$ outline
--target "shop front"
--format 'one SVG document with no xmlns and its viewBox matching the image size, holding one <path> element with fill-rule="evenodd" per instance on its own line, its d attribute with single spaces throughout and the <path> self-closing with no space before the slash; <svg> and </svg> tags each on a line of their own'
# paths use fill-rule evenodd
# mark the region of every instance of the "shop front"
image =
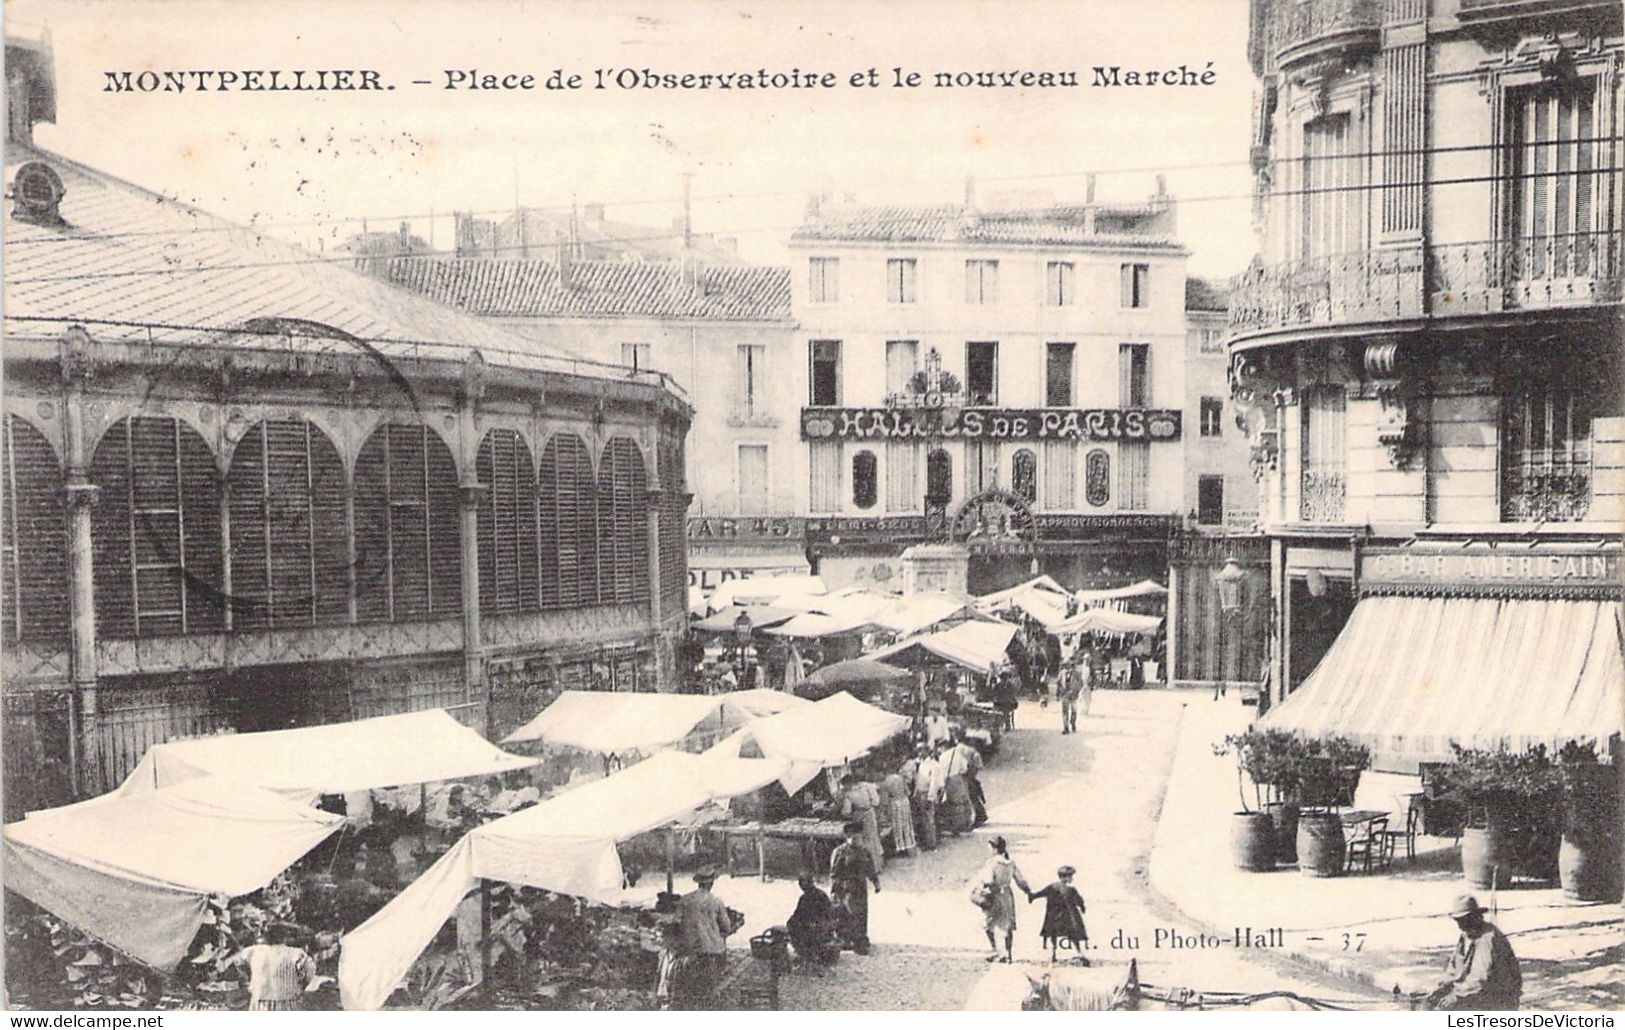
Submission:
<svg viewBox="0 0 1625 1030">
<path fill-rule="evenodd" d="M 765 517 L 690 517 L 687 526 L 689 587 L 708 594 L 728 582 L 762 576 L 805 574 L 810 571 L 805 550 L 805 520 L 793 517 Z"/>
</svg>

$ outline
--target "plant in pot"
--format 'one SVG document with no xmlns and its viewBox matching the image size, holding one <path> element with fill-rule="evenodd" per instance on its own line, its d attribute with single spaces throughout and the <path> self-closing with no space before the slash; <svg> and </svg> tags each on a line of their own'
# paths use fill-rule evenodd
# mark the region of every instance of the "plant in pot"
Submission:
<svg viewBox="0 0 1625 1030">
<path fill-rule="evenodd" d="M 1617 902 L 1621 896 L 1617 770 L 1599 760 L 1594 744 L 1570 741 L 1559 750 L 1556 764 L 1563 797 L 1563 824 L 1558 862 L 1559 880 L 1565 895 L 1579 900 Z"/>
<path fill-rule="evenodd" d="M 1466 805 L 1467 819 L 1462 839 L 1463 876 L 1477 888 L 1508 886 L 1515 874 L 1555 879 L 1559 838 L 1558 817 L 1562 810 L 1562 783 L 1558 772 L 1542 744 L 1521 752 L 1467 748 L 1451 743 L 1454 761 L 1441 772 L 1448 792 Z"/>
<path fill-rule="evenodd" d="M 1297 848 L 1299 870 L 1308 875 L 1318 877 L 1336 876 L 1342 872 L 1344 857 L 1344 837 L 1340 817 L 1334 809 L 1351 803 L 1361 774 L 1369 764 L 1370 754 L 1367 748 L 1343 737 L 1303 740 L 1296 755 L 1297 792 L 1302 808 L 1298 823 Z"/>
<path fill-rule="evenodd" d="M 1238 793 L 1242 807 L 1233 814 L 1231 837 L 1232 858 L 1237 867 L 1249 871 L 1267 871 L 1275 868 L 1277 851 L 1274 819 L 1266 808 L 1277 801 L 1275 782 L 1279 767 L 1276 744 L 1277 731 L 1264 731 L 1251 728 L 1244 733 L 1228 735 L 1223 744 L 1214 748 L 1216 755 L 1233 754 L 1236 758 Z M 1252 784 L 1252 806 L 1248 802 L 1248 781 Z"/>
</svg>

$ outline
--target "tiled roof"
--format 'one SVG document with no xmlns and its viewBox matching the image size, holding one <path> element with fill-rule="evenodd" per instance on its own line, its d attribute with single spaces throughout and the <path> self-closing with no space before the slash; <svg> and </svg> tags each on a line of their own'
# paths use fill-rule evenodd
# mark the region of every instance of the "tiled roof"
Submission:
<svg viewBox="0 0 1625 1030">
<path fill-rule="evenodd" d="M 512 317 L 567 316 L 638 316 L 729 321 L 790 319 L 790 274 L 787 268 L 766 266 L 705 267 L 698 270 L 694 284 L 684 282 L 681 268 L 674 265 L 618 261 L 570 261 L 570 283 L 566 284 L 556 260 L 500 260 L 405 257 L 369 263 L 384 280 L 477 315 Z"/>
<path fill-rule="evenodd" d="M 948 242 L 1001 245 L 1043 245 L 1160 248 L 1181 248 L 1177 239 L 1146 233 L 1102 233 L 1090 231 L 1085 222 L 1087 207 L 1073 206 L 1011 211 L 979 211 L 960 205 L 874 207 L 837 212 L 823 220 L 805 224 L 793 233 L 794 241 L 905 242 Z M 1149 216 L 1155 213 L 1151 208 L 1104 207 L 1098 210 L 1111 216 Z"/>
<path fill-rule="evenodd" d="M 1185 306 L 1187 311 L 1210 311 L 1224 313 L 1227 309 L 1228 283 L 1215 281 L 1196 277 L 1186 277 Z"/>
<path fill-rule="evenodd" d="M 474 347 L 491 363 L 625 379 L 629 370 L 577 360 L 566 351 L 536 342 L 497 325 L 390 286 L 332 260 L 328 260 L 55 155 L 20 147 L 7 147 L 5 175 L 8 188 L 21 162 L 41 160 L 58 173 L 66 189 L 59 208 L 65 225 L 45 226 L 11 218 L 12 203 L 6 204 L 4 250 L 4 315 L 10 332 L 42 332 L 79 322 L 99 340 L 157 340 L 179 343 L 224 343 L 227 333 L 259 318 L 317 322 L 373 343 L 383 354 L 460 360 Z M 331 341 L 296 336 L 279 346 L 331 347 Z"/>
</svg>

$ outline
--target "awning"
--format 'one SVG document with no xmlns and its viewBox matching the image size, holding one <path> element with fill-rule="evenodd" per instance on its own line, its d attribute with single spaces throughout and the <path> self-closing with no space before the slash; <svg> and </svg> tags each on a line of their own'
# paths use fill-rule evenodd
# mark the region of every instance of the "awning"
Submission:
<svg viewBox="0 0 1625 1030">
<path fill-rule="evenodd" d="M 1080 590 L 1075 595 L 1081 604 L 1088 605 L 1100 604 L 1112 601 L 1165 596 L 1168 592 L 1167 588 L 1151 580 L 1147 579 L 1124 587 L 1096 590 Z"/>
<path fill-rule="evenodd" d="M 1016 633 L 1016 627 L 1001 621 L 975 621 L 961 623 L 944 630 L 903 641 L 863 656 L 869 660 L 912 665 L 926 659 L 927 655 L 960 665 L 974 672 L 985 673 L 993 666 L 1005 660 L 1006 650 Z"/>
<path fill-rule="evenodd" d="M 867 619 L 830 616 L 810 612 L 797 615 L 785 622 L 766 631 L 770 635 L 811 639 L 862 632 L 873 627 L 874 623 Z"/>
<path fill-rule="evenodd" d="M 691 588 L 707 594 L 725 590 L 724 599 L 712 602 L 718 607 L 732 602 L 734 585 L 760 579 L 787 577 L 804 581 L 810 570 L 804 551 L 799 545 L 784 545 L 777 548 L 743 547 L 724 549 L 690 547 L 687 557 Z"/>
<path fill-rule="evenodd" d="M 1063 604 L 1070 593 L 1049 575 L 1042 575 L 1010 588 L 977 597 L 973 603 L 979 610 L 990 611 L 1014 602 L 1019 597 L 1034 592 L 1051 595 L 1060 599 Z"/>
<path fill-rule="evenodd" d="M 548 746 L 565 747 L 606 754 L 647 753 L 670 747 L 709 722 L 718 733 L 737 728 L 752 719 L 807 703 L 791 694 L 766 690 L 749 690 L 716 695 L 575 691 L 564 691 L 538 715 L 504 739 L 505 744 L 536 741 Z"/>
<path fill-rule="evenodd" d="M 758 605 L 749 606 L 727 605 L 711 615 L 692 624 L 691 629 L 708 632 L 733 632 L 735 622 L 741 613 L 748 614 L 753 629 L 761 629 L 787 621 L 797 613 L 792 609 Z"/>
<path fill-rule="evenodd" d="M 766 604 L 781 596 L 800 597 L 810 595 L 821 595 L 827 592 L 822 579 L 815 575 L 797 574 L 776 574 L 767 576 L 755 575 L 747 579 L 735 579 L 721 584 L 711 595 L 710 602 L 713 609 L 735 604 Z"/>
<path fill-rule="evenodd" d="M 167 971 L 183 958 L 202 921 L 209 895 L 239 896 L 258 890 L 344 824 L 344 818 L 293 802 L 260 788 L 211 776 L 133 795 L 106 795 L 91 802 L 38 812 L 4 828 L 4 885 L 137 960 Z"/>
<path fill-rule="evenodd" d="M 883 628 L 904 636 L 909 636 L 923 631 L 939 623 L 955 619 L 990 618 L 977 612 L 967 599 L 940 595 L 919 595 L 895 600 L 872 616 L 874 622 Z"/>
<path fill-rule="evenodd" d="M 278 792 L 331 794 L 476 776 L 491 776 L 534 765 L 538 760 L 505 753 L 440 708 L 416 712 L 291 730 L 222 735 L 153 745 L 116 792 L 126 795 L 160 787 L 215 773 Z"/>
<path fill-rule="evenodd" d="M 1108 608 L 1086 608 L 1074 616 L 1047 627 L 1051 633 L 1059 634 L 1089 632 L 1123 635 L 1135 634 L 1144 635 L 1155 635 L 1164 620 L 1158 616 L 1140 615 Z"/>
<path fill-rule="evenodd" d="M 769 717 L 753 721 L 706 753 L 734 757 L 756 750 L 765 758 L 787 760 L 792 764 L 779 782 L 792 795 L 806 785 L 821 769 L 842 766 L 909 728 L 912 720 L 866 703 L 843 692 Z"/>
<path fill-rule="evenodd" d="M 1473 748 L 1521 750 L 1538 743 L 1555 750 L 1568 740 L 1599 743 L 1625 730 L 1625 663 L 1622 659 L 1620 605 L 1608 601 L 1416 597 L 1370 597 L 1361 600 L 1332 647 L 1303 685 L 1264 717 L 1264 724 L 1308 736 L 1346 736 L 1382 754 L 1389 765 L 1451 760 L 1450 742 Z"/>
<path fill-rule="evenodd" d="M 678 819 L 707 804 L 762 787 L 780 776 L 787 763 L 665 751 L 602 780 L 592 782 L 471 831 L 401 894 L 343 939 L 338 976 L 344 1008 L 373 1010 L 381 1007 L 420 954 L 480 878 L 500 880 L 610 903 L 620 900 L 623 872 L 615 844 Z"/>
</svg>

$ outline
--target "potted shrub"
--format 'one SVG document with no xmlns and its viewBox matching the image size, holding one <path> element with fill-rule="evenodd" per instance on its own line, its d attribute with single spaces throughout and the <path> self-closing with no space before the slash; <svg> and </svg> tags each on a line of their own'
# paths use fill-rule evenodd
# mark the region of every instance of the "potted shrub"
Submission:
<svg viewBox="0 0 1625 1030">
<path fill-rule="evenodd" d="M 1361 774 L 1370 763 L 1369 749 L 1344 737 L 1304 740 L 1296 756 L 1298 793 L 1303 809 L 1298 821 L 1297 850 L 1299 869 L 1307 875 L 1321 877 L 1338 875 L 1343 871 L 1344 839 L 1341 821 L 1335 809 L 1351 803 Z"/>
<path fill-rule="evenodd" d="M 1268 871 L 1275 867 L 1276 850 L 1273 819 L 1264 809 L 1266 794 L 1272 790 L 1270 785 L 1272 758 L 1262 730 L 1250 729 L 1243 733 L 1226 736 L 1223 744 L 1214 748 L 1216 755 L 1233 754 L 1236 758 L 1238 793 L 1241 803 L 1240 809 L 1233 813 L 1231 835 L 1232 858 L 1237 868 L 1249 871 Z M 1253 806 L 1248 805 L 1247 780 L 1252 782 Z"/>
<path fill-rule="evenodd" d="M 1594 745 L 1569 742 L 1557 754 L 1557 768 L 1563 796 L 1563 823 L 1558 862 L 1559 880 L 1565 895 L 1579 900 L 1613 902 L 1621 899 L 1617 772 L 1599 761 Z"/>
<path fill-rule="evenodd" d="M 1550 878 L 1556 870 L 1558 837 L 1555 815 L 1561 811 L 1562 790 L 1559 777 L 1543 745 L 1537 745 L 1521 752 L 1464 748 L 1452 743 L 1454 762 L 1442 772 L 1450 793 L 1466 804 L 1467 819 L 1462 838 L 1462 873 L 1472 885 L 1483 888 L 1506 886 L 1516 874 Z"/>
</svg>

